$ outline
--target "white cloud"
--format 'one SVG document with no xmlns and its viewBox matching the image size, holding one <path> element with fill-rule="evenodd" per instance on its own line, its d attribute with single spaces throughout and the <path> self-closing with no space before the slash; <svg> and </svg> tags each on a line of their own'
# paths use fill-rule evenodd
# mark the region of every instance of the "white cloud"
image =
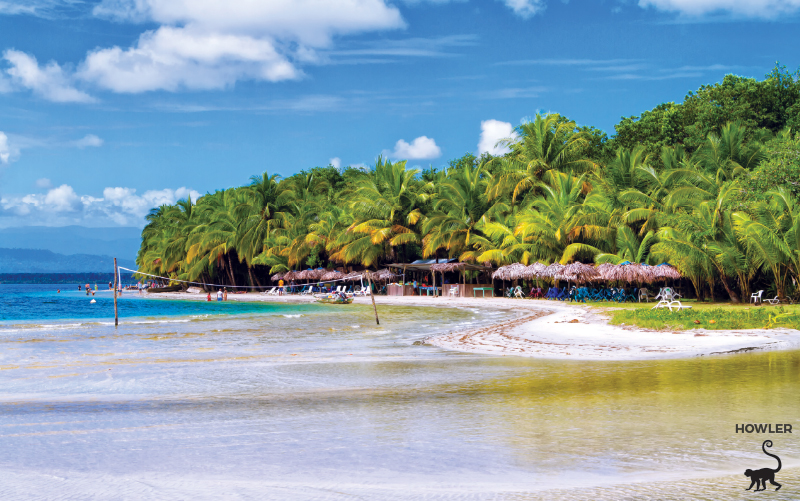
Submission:
<svg viewBox="0 0 800 501">
<path fill-rule="evenodd" d="M 707 14 L 719 12 L 727 12 L 737 15 L 749 17 L 774 18 L 781 14 L 796 12 L 800 7 L 800 0 L 639 0 L 638 5 L 643 8 L 652 7 L 656 9 L 691 16 L 701 16 Z"/>
<path fill-rule="evenodd" d="M 341 168 L 341 159 L 337 157 L 336 157 L 329 159 L 329 164 L 337 170 Z"/>
<path fill-rule="evenodd" d="M 383 0 L 272 0 L 268 1 L 234 0 L 223 2 L 215 0 L 105 0 L 94 8 L 95 15 L 120 21 L 153 22 L 162 25 L 156 29 L 143 33 L 132 48 L 100 48 L 90 52 L 78 71 L 78 77 L 115 92 L 134 93 L 158 90 L 175 91 L 181 89 L 222 89 L 244 80 L 275 82 L 300 78 L 302 73 L 295 64 L 318 61 L 315 49 L 328 47 L 334 35 L 399 28 L 405 25 L 398 10 Z"/>
<path fill-rule="evenodd" d="M 144 217 L 151 209 L 164 204 L 173 204 L 178 200 L 191 196 L 194 202 L 201 196 L 197 191 L 182 187 L 177 189 L 149 190 L 138 196 L 135 189 L 122 187 L 111 187 L 104 189 L 102 198 L 89 195 L 79 196 L 71 186 L 65 184 L 55 188 L 50 188 L 46 194 L 30 194 L 19 197 L 3 197 L 0 201 L 0 215 L 7 217 L 16 218 L 15 225 L 45 224 L 50 225 L 75 224 L 100 225 L 111 223 L 124 226 L 145 224 Z M 50 183 L 46 178 L 36 182 L 40 187 L 44 187 L 45 182 Z"/>
<path fill-rule="evenodd" d="M 278 51 L 270 40 L 238 35 L 210 33 L 202 29 L 162 27 L 155 31 L 148 31 L 141 35 L 135 47 L 124 50 L 118 47 L 100 49 L 90 52 L 77 73 L 80 78 L 116 92 L 125 93 L 135 93 L 156 90 L 176 91 L 182 88 L 191 89 L 221 89 L 232 85 L 238 80 L 260 80 L 273 82 L 298 78 L 302 73 Z"/>
<path fill-rule="evenodd" d="M 10 147 L 8 142 L 8 138 L 4 132 L 0 131 L 0 164 L 6 164 L 10 161 L 11 153 Z"/>
<path fill-rule="evenodd" d="M 384 154 L 393 158 L 411 160 L 438 158 L 441 154 L 441 150 L 433 138 L 429 138 L 425 136 L 420 136 L 409 143 L 402 139 L 398 140 L 393 152 L 384 151 Z"/>
<path fill-rule="evenodd" d="M 509 8 L 518 16 L 524 19 L 527 19 L 538 13 L 545 9 L 545 5 L 543 0 L 502 0 L 508 8 Z"/>
<path fill-rule="evenodd" d="M 52 184 L 50 179 L 48 178 L 41 178 L 36 180 L 35 184 L 38 188 L 47 189 L 52 188 Z"/>
<path fill-rule="evenodd" d="M 56 188 L 50 189 L 43 199 L 43 204 L 49 209 L 57 212 L 68 211 L 75 211 L 80 199 L 71 186 L 64 184 Z"/>
<path fill-rule="evenodd" d="M 11 65 L 5 71 L 9 77 L 12 85 L 28 89 L 47 100 L 55 102 L 76 102 L 85 103 L 96 101 L 91 96 L 73 87 L 70 81 L 71 79 L 57 63 L 53 61 L 49 62 L 45 67 L 40 67 L 35 57 L 16 50 L 10 49 L 3 52 L 3 58 Z"/>
<path fill-rule="evenodd" d="M 504 155 L 510 151 L 507 144 L 498 144 L 501 140 L 508 139 L 514 140 L 518 137 L 511 123 L 490 119 L 481 122 L 481 132 L 478 147 L 478 155 L 486 153 L 496 156 Z"/>
<path fill-rule="evenodd" d="M 223 2 L 216 0 L 105 0 L 93 10 L 96 15 L 110 17 L 120 20 L 149 20 L 163 25 L 180 26 L 198 26 L 211 32 L 245 34 L 253 36 L 269 36 L 315 47 L 326 46 L 335 35 L 404 27 L 404 23 L 398 9 L 386 4 L 384 0 L 272 0 L 268 1 L 230 0 Z"/>
<path fill-rule="evenodd" d="M 78 140 L 74 143 L 77 148 L 83 149 L 87 147 L 99 147 L 105 144 L 103 140 L 97 136 L 92 134 L 87 134 L 83 139 Z"/>
</svg>

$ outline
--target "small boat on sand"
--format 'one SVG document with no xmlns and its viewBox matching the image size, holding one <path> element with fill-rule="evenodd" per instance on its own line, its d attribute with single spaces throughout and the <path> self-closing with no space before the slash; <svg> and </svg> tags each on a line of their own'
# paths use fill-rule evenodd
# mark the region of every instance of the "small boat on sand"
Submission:
<svg viewBox="0 0 800 501">
<path fill-rule="evenodd" d="M 355 298 L 351 296 L 349 297 L 343 294 L 331 293 L 333 294 L 324 294 L 315 296 L 316 302 L 328 304 L 352 304 Z"/>
</svg>

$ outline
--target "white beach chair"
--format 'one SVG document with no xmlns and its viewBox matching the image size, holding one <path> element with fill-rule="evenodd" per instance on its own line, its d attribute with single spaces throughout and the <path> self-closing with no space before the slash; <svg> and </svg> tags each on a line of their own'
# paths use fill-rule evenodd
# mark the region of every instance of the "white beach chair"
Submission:
<svg viewBox="0 0 800 501">
<path fill-rule="evenodd" d="M 513 296 L 515 298 L 523 298 L 525 297 L 522 290 L 521 286 L 517 286 L 514 291 Z"/>
<path fill-rule="evenodd" d="M 764 299 L 763 301 L 768 303 L 774 306 L 780 303 L 780 299 L 778 295 L 776 295 L 775 298 L 771 299 Z"/>
<path fill-rule="evenodd" d="M 658 304 L 651 308 L 652 309 L 668 308 L 671 312 L 677 310 L 686 309 L 690 309 L 693 307 L 690 305 L 684 305 L 678 300 L 661 300 Z"/>
<path fill-rule="evenodd" d="M 333 292 L 338 293 L 344 292 L 343 291 L 344 286 L 341 285 L 337 287 L 336 291 Z"/>
<path fill-rule="evenodd" d="M 755 304 L 756 305 L 757 305 L 762 302 L 762 295 L 764 291 L 763 290 L 759 290 L 759 291 L 752 294 L 751 293 L 750 302 Z"/>
<path fill-rule="evenodd" d="M 641 288 L 638 293 L 638 300 L 640 303 L 643 299 L 645 302 L 649 302 L 650 297 L 650 293 L 648 289 L 646 288 Z"/>
<path fill-rule="evenodd" d="M 454 285 L 450 287 L 448 294 L 451 297 L 455 296 L 456 297 L 460 296 L 459 291 L 459 287 L 458 285 Z"/>
<path fill-rule="evenodd" d="M 278 287 L 272 287 L 271 289 L 267 290 L 261 292 L 262 295 L 273 295 L 275 292 L 277 288 Z"/>
</svg>

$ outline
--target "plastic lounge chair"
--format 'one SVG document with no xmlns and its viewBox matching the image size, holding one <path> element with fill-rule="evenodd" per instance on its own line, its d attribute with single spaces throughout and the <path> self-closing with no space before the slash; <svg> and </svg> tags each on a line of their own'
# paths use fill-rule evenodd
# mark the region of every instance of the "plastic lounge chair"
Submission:
<svg viewBox="0 0 800 501">
<path fill-rule="evenodd" d="M 262 295 L 270 295 L 278 288 L 276 287 L 272 287 L 272 288 L 261 292 Z"/>
<path fill-rule="evenodd" d="M 646 288 L 640 288 L 638 294 L 638 299 L 637 297 L 638 302 L 642 302 L 643 299 L 645 302 L 649 302 L 650 294 L 649 290 Z"/>
<path fill-rule="evenodd" d="M 756 304 L 756 305 L 762 302 L 762 295 L 764 291 L 763 290 L 759 290 L 758 292 L 751 294 L 750 301 L 752 303 Z"/>
<path fill-rule="evenodd" d="M 780 303 L 780 299 L 778 295 L 776 295 L 775 298 L 771 299 L 764 299 L 763 301 L 768 303 L 774 306 Z"/>
<path fill-rule="evenodd" d="M 514 290 L 513 293 L 513 297 L 516 298 L 523 298 L 525 297 L 523 293 L 522 288 L 521 286 L 517 286 Z"/>
<path fill-rule="evenodd" d="M 668 308 L 671 312 L 675 310 L 687 309 L 691 309 L 693 307 L 690 305 L 684 305 L 678 300 L 674 300 L 670 301 L 666 300 L 661 300 L 660 302 L 650 309 Z"/>
<path fill-rule="evenodd" d="M 455 285 L 451 286 L 448 292 L 448 294 L 450 297 L 457 296 L 455 297 L 459 296 L 459 286 Z"/>
</svg>

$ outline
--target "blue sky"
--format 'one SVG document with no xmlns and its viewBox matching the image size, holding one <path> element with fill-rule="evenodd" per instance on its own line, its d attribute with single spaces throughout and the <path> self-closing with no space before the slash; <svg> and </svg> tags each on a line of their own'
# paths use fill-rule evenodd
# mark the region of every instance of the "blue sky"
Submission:
<svg viewBox="0 0 800 501">
<path fill-rule="evenodd" d="M 440 166 L 467 152 L 489 150 L 523 120 L 539 112 L 560 112 L 582 125 L 594 125 L 611 134 L 619 117 L 637 114 L 664 101 L 681 101 L 688 91 L 732 73 L 761 78 L 779 61 L 794 71 L 800 63 L 797 40 L 800 0 L 465 0 L 461 1 L 313 0 L 0 0 L 0 227 L 34 225 L 138 226 L 150 207 L 186 196 L 247 183 L 249 176 L 267 171 L 285 176 L 315 166 L 371 165 L 380 153 L 421 166 Z"/>
</svg>

